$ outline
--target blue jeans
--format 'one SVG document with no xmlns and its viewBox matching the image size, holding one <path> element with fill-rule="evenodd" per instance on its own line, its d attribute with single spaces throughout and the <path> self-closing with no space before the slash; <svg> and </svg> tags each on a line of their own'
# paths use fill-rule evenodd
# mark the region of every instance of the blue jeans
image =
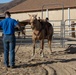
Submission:
<svg viewBox="0 0 76 75">
<path fill-rule="evenodd" d="M 7 34 L 9 35 L 4 35 L 3 38 L 4 51 L 4 64 L 7 66 L 10 64 L 10 66 L 14 66 L 15 64 L 15 47 L 16 43 L 15 36 L 11 34 Z M 9 62 L 10 60 L 10 63 Z"/>
</svg>

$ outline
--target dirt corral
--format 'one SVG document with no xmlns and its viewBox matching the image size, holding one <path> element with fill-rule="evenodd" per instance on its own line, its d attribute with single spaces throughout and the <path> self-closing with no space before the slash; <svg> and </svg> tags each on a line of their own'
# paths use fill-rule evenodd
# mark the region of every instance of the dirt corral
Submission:
<svg viewBox="0 0 76 75">
<path fill-rule="evenodd" d="M 37 42 L 36 49 L 36 55 L 32 58 L 31 56 L 33 47 L 32 49 L 32 41 L 31 39 L 27 39 L 23 41 L 20 40 L 19 42 L 17 38 L 16 53 L 16 65 L 17 67 L 13 69 L 9 68 L 5 68 L 3 64 L 3 51 L 0 55 L 0 75 L 76 75 L 76 46 L 74 45 L 73 45 L 69 47 L 68 46 L 65 48 L 53 47 L 52 50 L 53 51 L 52 55 L 49 54 L 49 50 L 47 42 L 45 42 L 44 55 L 44 57 L 42 57 L 38 54 L 40 53 L 39 46 L 39 42 Z M 21 44 L 18 43 L 20 42 Z"/>
</svg>

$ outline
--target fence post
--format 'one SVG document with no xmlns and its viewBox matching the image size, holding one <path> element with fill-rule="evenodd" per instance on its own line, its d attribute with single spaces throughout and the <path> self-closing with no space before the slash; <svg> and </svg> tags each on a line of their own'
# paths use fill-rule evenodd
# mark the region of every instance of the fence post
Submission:
<svg viewBox="0 0 76 75">
<path fill-rule="evenodd" d="M 65 39 L 65 22 L 63 21 L 61 21 L 61 43 L 62 47 L 65 47 L 64 43 Z"/>
<path fill-rule="evenodd" d="M 75 38 L 75 25 L 74 21 L 71 21 L 71 24 L 72 36 L 73 37 Z"/>
</svg>

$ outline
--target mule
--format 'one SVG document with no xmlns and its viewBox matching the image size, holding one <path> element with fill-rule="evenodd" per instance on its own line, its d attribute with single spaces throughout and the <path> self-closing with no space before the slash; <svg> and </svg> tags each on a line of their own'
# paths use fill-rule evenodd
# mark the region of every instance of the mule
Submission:
<svg viewBox="0 0 76 75">
<path fill-rule="evenodd" d="M 48 42 L 50 49 L 50 54 L 52 54 L 52 50 L 51 46 L 53 33 L 53 29 L 52 25 L 48 22 L 43 20 L 39 20 L 37 19 L 37 15 L 30 15 L 29 13 L 30 20 L 30 24 L 33 31 L 32 37 L 33 43 L 33 52 L 32 56 L 36 55 L 35 54 L 35 48 L 36 40 L 40 40 L 40 50 L 41 48 L 40 54 L 43 58 L 44 54 L 44 50 L 43 52 L 44 48 L 44 39 L 47 39 L 48 41 Z"/>
</svg>

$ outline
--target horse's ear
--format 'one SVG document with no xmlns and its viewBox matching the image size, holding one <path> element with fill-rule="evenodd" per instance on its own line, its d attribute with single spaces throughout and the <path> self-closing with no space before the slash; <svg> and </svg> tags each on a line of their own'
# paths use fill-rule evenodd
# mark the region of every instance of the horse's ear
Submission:
<svg viewBox="0 0 76 75">
<path fill-rule="evenodd" d="M 37 13 L 35 16 L 36 19 L 37 15 Z"/>
</svg>

